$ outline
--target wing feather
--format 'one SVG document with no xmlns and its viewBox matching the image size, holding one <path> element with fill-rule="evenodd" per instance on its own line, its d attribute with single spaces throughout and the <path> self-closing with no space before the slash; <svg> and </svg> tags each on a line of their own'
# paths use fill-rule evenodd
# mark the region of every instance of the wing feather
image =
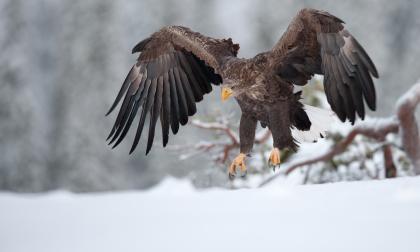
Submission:
<svg viewBox="0 0 420 252">
<path fill-rule="evenodd" d="M 173 72 L 175 79 L 177 93 L 180 113 L 179 121 L 181 125 L 185 125 L 188 121 L 188 114 L 187 99 L 183 89 L 183 86 L 181 81 L 179 72 L 178 67 L 173 68 Z"/>
<path fill-rule="evenodd" d="M 110 134 L 109 133 L 108 139 L 113 135 L 115 134 L 118 135 L 115 131 L 119 129 L 122 121 L 124 117 L 128 116 L 127 112 L 130 111 L 129 106 L 130 108 L 132 107 L 128 105 L 131 104 L 133 97 L 132 98 L 136 84 L 135 86 L 135 82 L 134 84 L 130 86 L 126 94 L 119 112 L 113 127 Z M 110 144 L 116 139 L 114 138 L 111 142 Z M 147 72 L 143 73 L 147 75 Z M 138 77 L 135 79 L 138 80 Z"/>
<path fill-rule="evenodd" d="M 163 106 L 160 117 L 162 130 L 162 135 L 163 147 L 167 146 L 169 135 L 170 116 L 171 110 L 171 105 L 170 90 L 170 86 L 168 72 L 163 75 L 164 88 L 163 89 L 163 99 L 162 106 Z"/>
<path fill-rule="evenodd" d="M 156 122 L 157 122 L 161 109 L 162 104 L 163 84 L 163 76 L 160 76 L 157 81 L 157 88 L 156 90 L 154 102 L 150 120 L 148 139 L 147 144 L 146 155 L 148 154 L 151 149 L 153 143 L 155 131 Z"/>
<path fill-rule="evenodd" d="M 124 81 L 122 86 L 114 102 L 109 110 L 106 115 L 108 115 L 114 110 L 117 105 L 128 88 L 131 82 L 136 78 L 138 78 L 140 68 L 136 63 L 132 68 Z"/>
<path fill-rule="evenodd" d="M 324 86 L 328 101 L 333 109 L 342 121 L 348 120 L 353 124 L 356 119 L 356 113 L 362 120 L 365 115 L 364 101 L 371 110 L 376 110 L 376 96 L 372 76 L 378 79 L 378 73 L 372 60 L 356 39 L 344 28 L 343 23 L 340 19 L 326 12 L 310 9 L 302 9 L 291 23 L 288 29 L 269 54 L 270 65 L 282 78 L 296 85 L 304 85 L 315 74 L 324 74 Z"/>
<path fill-rule="evenodd" d="M 196 59 L 195 59 L 193 55 L 188 54 L 187 57 L 188 60 L 192 67 L 196 77 L 198 80 L 202 90 L 203 90 L 205 94 L 210 93 L 212 90 L 212 88 L 208 80 L 206 80 L 206 78 L 202 70 L 198 64 Z"/>
<path fill-rule="evenodd" d="M 183 90 L 185 94 L 188 108 L 188 115 L 191 116 L 195 114 L 197 110 L 196 107 L 194 95 L 189 81 L 184 71 L 183 70 L 178 68 L 182 85 L 183 86 Z"/>
<path fill-rule="evenodd" d="M 173 70 L 174 69 L 170 69 L 169 74 L 171 103 L 172 108 L 171 119 L 171 127 L 173 134 L 177 133 L 179 129 L 179 116 L 181 116 L 178 99 L 179 98 L 177 92 L 177 86 L 174 75 Z"/>
<path fill-rule="evenodd" d="M 203 93 L 201 90 L 200 85 L 195 76 L 192 69 L 191 68 L 190 63 L 188 63 L 186 58 L 184 54 L 182 53 L 177 53 L 178 58 L 182 68 L 185 72 L 191 86 L 191 88 L 194 94 L 195 100 L 197 102 L 201 101 L 203 98 Z"/>
<path fill-rule="evenodd" d="M 142 110 L 136 134 L 132 146 L 130 150 L 130 154 L 134 151 L 140 139 L 144 125 L 147 113 L 150 111 L 154 101 L 153 97 L 155 96 L 157 84 L 157 80 L 158 79 L 154 78 L 149 86 L 149 89 L 147 93 L 147 100 L 146 98 L 142 107 Z M 147 81 L 150 82 L 150 80 Z"/>
</svg>

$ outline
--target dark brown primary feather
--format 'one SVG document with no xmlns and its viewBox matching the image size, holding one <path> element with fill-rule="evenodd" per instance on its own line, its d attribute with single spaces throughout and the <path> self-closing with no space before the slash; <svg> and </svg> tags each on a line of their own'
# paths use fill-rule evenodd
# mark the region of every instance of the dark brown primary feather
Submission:
<svg viewBox="0 0 420 252">
<path fill-rule="evenodd" d="M 378 78 L 378 73 L 375 66 L 369 56 L 357 41 L 343 26 L 343 21 L 326 12 L 310 9 L 302 9 L 291 23 L 286 32 L 272 50 L 270 54 L 270 64 L 280 77 L 297 85 L 305 85 L 314 74 L 324 74 L 324 86 L 328 101 L 335 112 L 342 121 L 348 120 L 354 124 L 356 118 L 356 112 L 362 120 L 365 115 L 364 100 L 370 109 L 376 110 L 376 96 L 372 76 Z"/>
<path fill-rule="evenodd" d="M 149 127 L 146 154 L 151 150 L 153 144 L 157 120 L 160 118 L 162 130 L 163 146 L 167 144 L 169 137 L 169 127 L 175 135 L 179 129 L 179 125 L 185 125 L 188 121 L 188 117 L 196 113 L 196 103 L 202 100 L 204 95 L 212 90 L 212 83 L 217 85 L 221 83 L 222 79 L 219 73 L 223 72 L 224 62 L 236 56 L 238 48 L 231 40 L 220 40 L 207 37 L 183 27 L 172 26 L 166 27 L 155 33 L 150 37 L 138 43 L 133 49 L 133 53 L 140 52 L 137 62 L 131 69 L 107 115 L 114 110 L 123 97 L 123 101 L 116 120 L 108 138 L 113 147 L 117 146 L 125 137 L 138 113 L 140 117 L 135 137 L 130 153 L 134 151 L 140 140 L 147 115 L 149 115 Z"/>
</svg>

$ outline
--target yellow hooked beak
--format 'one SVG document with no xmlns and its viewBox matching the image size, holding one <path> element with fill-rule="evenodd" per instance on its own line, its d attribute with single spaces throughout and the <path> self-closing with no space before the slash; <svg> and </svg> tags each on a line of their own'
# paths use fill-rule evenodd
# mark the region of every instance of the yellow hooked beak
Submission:
<svg viewBox="0 0 420 252">
<path fill-rule="evenodd" d="M 228 99 L 233 93 L 232 89 L 231 89 L 227 87 L 222 87 L 221 93 L 221 97 L 222 101 L 224 101 Z"/>
</svg>

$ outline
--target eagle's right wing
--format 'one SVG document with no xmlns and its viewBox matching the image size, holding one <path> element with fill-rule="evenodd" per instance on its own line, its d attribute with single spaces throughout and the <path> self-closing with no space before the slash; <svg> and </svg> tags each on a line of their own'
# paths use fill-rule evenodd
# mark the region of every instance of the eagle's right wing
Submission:
<svg viewBox="0 0 420 252">
<path fill-rule="evenodd" d="M 179 124 L 184 125 L 188 122 L 188 117 L 196 113 L 196 103 L 202 100 L 204 94 L 209 93 L 212 89 L 211 83 L 218 85 L 222 82 L 222 74 L 226 60 L 236 56 L 239 46 L 232 43 L 231 39 L 213 39 L 192 31 L 188 28 L 177 26 L 170 26 L 162 29 L 136 45 L 133 49 L 133 53 L 140 52 L 137 62 L 132 68 L 125 80 L 116 98 L 107 115 L 114 110 L 121 99 L 125 96 L 114 125 L 108 138 L 111 139 L 110 144 L 114 143 L 114 147 L 118 145 L 126 135 L 138 111 L 140 118 L 135 138 L 130 153 L 135 149 L 141 136 L 147 114 L 150 114 L 149 130 L 146 155 L 150 150 L 153 144 L 156 121 L 160 118 L 162 128 L 163 146 L 167 145 L 170 126 L 174 135 L 178 132 Z"/>
<path fill-rule="evenodd" d="M 271 67 L 280 77 L 297 85 L 304 85 L 315 74 L 324 74 L 324 87 L 328 101 L 334 111 L 342 121 L 348 119 L 354 124 L 356 112 L 363 119 L 365 115 L 363 97 L 369 108 L 375 111 L 376 105 L 376 97 L 375 90 L 371 76 L 378 78 L 378 73 L 373 62 L 359 43 L 343 26 L 343 21 L 329 13 L 312 9 L 303 9 L 295 17 L 282 37 L 269 53 Z"/>
</svg>

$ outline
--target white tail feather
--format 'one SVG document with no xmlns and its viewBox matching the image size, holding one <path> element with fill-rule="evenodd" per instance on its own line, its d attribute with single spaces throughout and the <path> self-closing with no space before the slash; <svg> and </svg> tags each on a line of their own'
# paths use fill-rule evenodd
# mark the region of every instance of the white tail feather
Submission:
<svg viewBox="0 0 420 252">
<path fill-rule="evenodd" d="M 304 104 L 304 109 L 308 116 L 311 122 L 311 127 L 309 131 L 301 131 L 294 128 L 292 130 L 292 134 L 295 139 L 300 142 L 315 142 L 321 137 L 325 137 L 335 119 L 335 113 L 332 111 L 327 109 L 323 109 L 316 107 Z"/>
</svg>

